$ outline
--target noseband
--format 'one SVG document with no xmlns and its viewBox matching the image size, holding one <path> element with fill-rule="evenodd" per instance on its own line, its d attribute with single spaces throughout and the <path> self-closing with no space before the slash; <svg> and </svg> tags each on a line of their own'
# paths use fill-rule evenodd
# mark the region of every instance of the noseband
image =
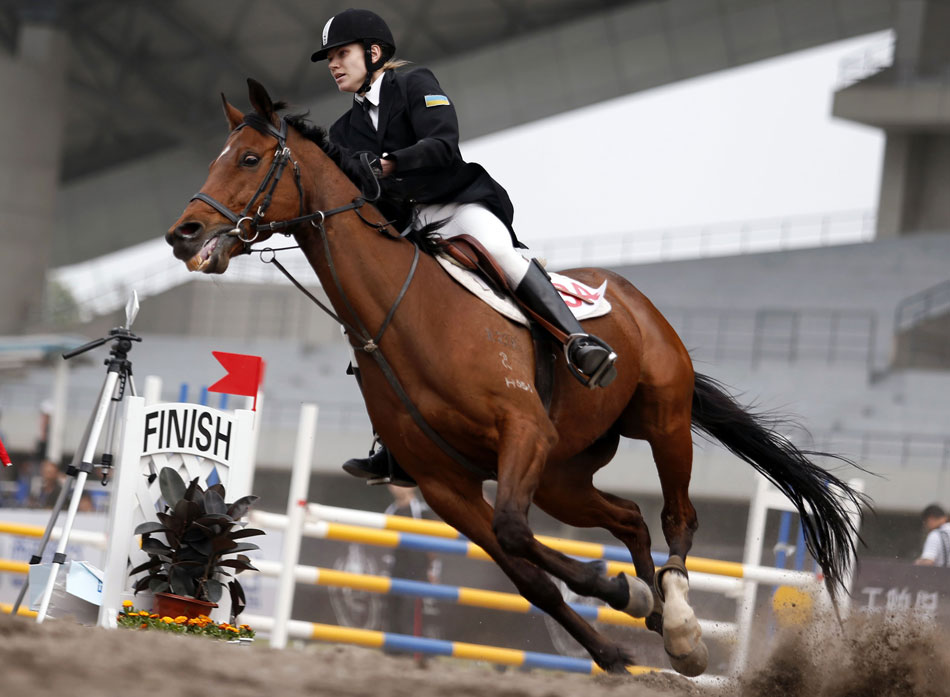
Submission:
<svg viewBox="0 0 950 697">
<path fill-rule="evenodd" d="M 286 143 L 288 127 L 286 119 L 281 119 L 279 128 L 257 113 L 252 112 L 245 115 L 243 122 L 234 129 L 236 131 L 248 126 L 263 134 L 275 137 L 278 145 L 269 169 L 253 195 L 239 214 L 208 194 L 198 191 L 190 200 L 199 200 L 209 205 L 232 222 L 235 227 L 222 234 L 236 237 L 244 245 L 242 253 L 252 253 L 251 244 L 256 241 L 261 231 L 282 232 L 307 221 L 320 230 L 326 218 L 349 210 L 355 210 L 364 223 L 383 232 L 389 223 L 373 223 L 365 219 L 359 211 L 366 203 L 375 201 L 382 195 L 378 180 L 376 194 L 371 198 L 361 196 L 356 198 L 349 204 L 325 211 L 317 211 L 308 214 L 304 214 L 304 198 L 299 167 Z M 295 183 L 298 191 L 299 215 L 295 218 L 265 223 L 261 222 L 272 200 L 273 193 L 288 163 L 292 163 Z M 255 203 L 262 194 L 264 195 L 253 216 L 249 215 Z"/>
</svg>

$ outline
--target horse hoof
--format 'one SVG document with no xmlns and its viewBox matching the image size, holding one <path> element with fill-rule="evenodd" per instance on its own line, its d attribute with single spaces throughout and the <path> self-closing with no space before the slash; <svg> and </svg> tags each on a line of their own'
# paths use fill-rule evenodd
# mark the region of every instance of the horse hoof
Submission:
<svg viewBox="0 0 950 697">
<path fill-rule="evenodd" d="M 632 616 L 638 618 L 642 618 L 646 617 L 652 613 L 654 605 L 653 593 L 649 585 L 637 577 L 631 577 L 625 573 L 621 573 L 627 583 L 628 591 L 628 603 L 622 610 Z"/>
<path fill-rule="evenodd" d="M 704 642 L 700 640 L 692 651 L 688 654 L 684 656 L 677 656 L 669 655 L 671 665 L 678 673 L 688 677 L 695 677 L 704 673 L 708 664 L 708 650 Z"/>
<path fill-rule="evenodd" d="M 695 617 L 691 615 L 684 620 L 673 625 L 664 624 L 664 647 L 670 659 L 672 667 L 678 672 L 689 677 L 694 677 L 703 673 L 708 665 L 708 651 L 701 637 L 701 629 Z"/>
</svg>

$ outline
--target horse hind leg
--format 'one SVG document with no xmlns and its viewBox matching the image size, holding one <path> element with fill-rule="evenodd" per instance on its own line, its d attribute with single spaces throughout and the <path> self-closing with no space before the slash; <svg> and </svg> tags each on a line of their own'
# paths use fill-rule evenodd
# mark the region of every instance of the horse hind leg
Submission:
<svg viewBox="0 0 950 697">
<path fill-rule="evenodd" d="M 657 582 L 664 600 L 663 625 L 664 647 L 669 657 L 672 667 L 678 672 L 689 677 L 694 677 L 703 673 L 708 665 L 708 650 L 702 639 L 702 632 L 694 612 L 688 601 L 689 584 L 684 562 L 679 557 L 671 556 L 668 561 L 657 573 Z"/>
<path fill-rule="evenodd" d="M 630 652 L 599 633 L 566 603 L 558 588 L 546 573 L 527 560 L 508 554 L 502 547 L 492 530 L 492 507 L 483 499 L 480 481 L 468 480 L 451 485 L 444 480 L 436 482 L 420 482 L 424 497 L 434 512 L 476 544 L 482 547 L 512 581 L 521 595 L 531 603 L 551 616 L 589 653 L 596 664 L 606 672 L 625 673 L 627 666 L 636 663 Z"/>
<path fill-rule="evenodd" d="M 637 617 L 649 616 L 653 606 L 653 598 L 648 586 L 638 579 L 621 576 L 610 578 L 604 576 L 602 562 L 582 563 L 542 544 L 536 540 L 528 523 L 527 513 L 539 487 L 547 453 L 544 440 L 519 426 L 506 430 L 507 436 L 499 449 L 499 476 L 493 527 L 498 542 L 508 555 L 525 559 L 563 581 L 575 593 L 600 599 L 617 609 L 624 610 Z M 545 472 L 544 487 L 550 477 L 556 477 L 565 468 L 559 468 L 558 472 Z"/>
<path fill-rule="evenodd" d="M 687 423 L 659 434 L 648 437 L 660 480 L 664 501 L 661 517 L 664 535 L 670 550 L 670 559 L 656 574 L 656 590 L 664 601 L 663 620 L 664 646 L 674 669 L 687 676 L 695 676 L 704 672 L 708 663 L 708 655 L 695 614 L 688 600 L 688 578 L 684 560 L 692 545 L 693 536 L 698 526 L 695 510 L 688 496 L 688 489 L 692 465 L 692 439 L 690 425 Z"/>
</svg>

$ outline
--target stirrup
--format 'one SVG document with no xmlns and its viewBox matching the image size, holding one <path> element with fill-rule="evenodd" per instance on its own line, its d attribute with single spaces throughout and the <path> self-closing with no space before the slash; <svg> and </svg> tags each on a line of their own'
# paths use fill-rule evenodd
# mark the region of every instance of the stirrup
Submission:
<svg viewBox="0 0 950 697">
<path fill-rule="evenodd" d="M 576 333 L 569 335 L 568 341 L 563 345 L 567 366 L 576 379 L 590 389 L 608 385 L 616 376 L 616 370 L 614 366 L 618 356 L 606 342 L 591 334 Z M 590 375 L 579 370 L 571 360 L 571 352 L 576 342 L 581 340 L 586 343 L 596 345 L 604 349 L 607 355 Z"/>
</svg>

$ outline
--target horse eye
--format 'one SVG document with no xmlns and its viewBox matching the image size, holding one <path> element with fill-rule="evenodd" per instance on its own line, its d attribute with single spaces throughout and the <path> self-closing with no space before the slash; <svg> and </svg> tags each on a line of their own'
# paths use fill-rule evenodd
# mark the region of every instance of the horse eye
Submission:
<svg viewBox="0 0 950 697">
<path fill-rule="evenodd" d="M 241 163 L 244 166 L 251 167 L 256 166 L 260 162 L 260 158 L 256 155 L 252 153 L 248 153 L 243 156 Z"/>
</svg>

